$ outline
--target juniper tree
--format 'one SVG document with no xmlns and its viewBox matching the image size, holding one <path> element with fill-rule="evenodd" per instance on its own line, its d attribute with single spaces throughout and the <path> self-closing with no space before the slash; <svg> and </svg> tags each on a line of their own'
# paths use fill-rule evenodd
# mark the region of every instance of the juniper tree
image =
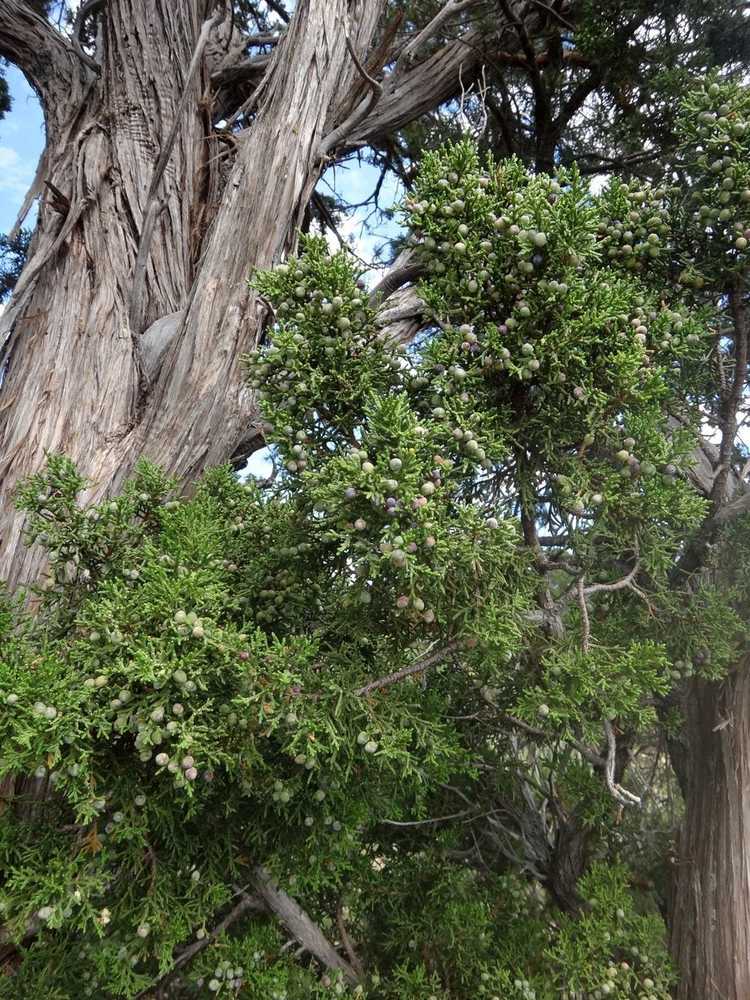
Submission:
<svg viewBox="0 0 750 1000">
<path fill-rule="evenodd" d="M 42 101 L 48 144 L 11 241 L 36 198 L 40 208 L 28 265 L 2 320 L 4 387 L 9 401 L 2 424 L 2 577 L 21 583 L 37 571 L 22 544 L 10 497 L 18 480 L 41 465 L 45 449 L 70 453 L 101 495 L 119 486 L 142 453 L 184 479 L 230 457 L 239 462 L 263 442 L 255 407 L 242 385 L 238 359 L 260 336 L 264 312 L 245 287 L 243 267 L 269 265 L 294 247 L 296 231 L 320 199 L 312 194 L 322 170 L 355 154 L 370 155 L 408 180 L 412 150 L 431 140 L 423 117 L 447 106 L 482 79 L 489 84 L 490 141 L 505 152 L 518 152 L 549 170 L 554 147 L 590 167 L 608 167 L 608 158 L 625 168 L 646 139 L 660 149 L 669 145 L 669 128 L 659 136 L 648 124 L 671 119 L 657 67 L 674 64 L 670 95 L 690 71 L 741 61 L 745 21 L 729 5 L 621 4 L 509 2 L 367 3 L 365 19 L 344 6 L 237 0 L 222 8 L 212 3 L 116 5 L 97 0 L 71 7 L 13 0 L 0 11 L 0 55 L 24 71 Z M 310 89 L 308 66 L 331 57 L 330 74 Z M 639 116 L 633 94 L 647 92 L 655 105 Z M 97 420 L 80 419 L 82 397 Z M 404 128 L 420 120 L 416 142 Z M 54 369 L 61 376 L 48 385 L 45 376 Z M 143 67 L 159 85 L 148 88 Z"/>
<path fill-rule="evenodd" d="M 704 521 L 708 505 L 688 480 L 717 314 L 684 292 L 728 250 L 737 269 L 745 259 L 735 211 L 698 250 L 682 238 L 694 229 L 678 189 L 614 181 L 597 197 L 575 169 L 533 176 L 517 161 L 484 164 L 465 142 L 427 157 L 406 209 L 425 274 L 419 289 L 429 322 L 409 344 L 378 323 L 378 291 L 368 298 L 351 258 L 307 237 L 300 254 L 252 282 L 275 315 L 267 344 L 247 358 L 248 377 L 275 448 L 276 471 L 269 481 L 240 483 L 228 468 L 207 474 L 192 500 L 176 499 L 174 482 L 145 464 L 121 495 L 102 503 L 79 503 L 87 484 L 67 459 L 55 457 L 19 491 L 30 540 L 47 548 L 50 570 L 33 617 L 8 600 L 3 645 L 3 771 L 50 787 L 52 795 L 17 799 L 3 826 L 3 904 L 8 938 L 27 942 L 6 985 L 12 996 L 67 995 L 81 980 L 88 995 L 325 995 L 331 990 L 375 997 L 668 997 L 672 978 L 653 897 L 629 874 L 616 820 L 644 794 L 630 783 L 627 754 L 657 726 L 656 708 L 684 672 L 715 679 L 735 656 L 742 629 L 728 593 L 707 579 L 675 592 L 673 566 Z M 720 97 L 743 116 L 744 93 L 707 88 L 694 99 L 707 108 Z M 669 282 L 673 260 L 688 253 L 682 284 Z M 698 185 L 714 185 L 716 173 L 696 164 Z"/>
<path fill-rule="evenodd" d="M 268 161 L 267 136 L 295 103 L 294 80 L 317 45 L 322 7 L 301 5 L 288 30 L 278 30 L 288 16 L 281 3 L 235 5 L 233 22 L 202 31 L 198 8 L 148 8 L 160 21 L 152 33 L 144 25 L 145 8 L 84 4 L 70 36 L 56 32 L 19 2 L 0 11 L 1 51 L 27 71 L 46 104 L 49 148 L 39 181 L 48 180 L 32 262 L 3 322 L 11 334 L 6 344 L 3 497 L 10 504 L 15 481 L 42 461 L 44 448 L 66 449 L 89 479 L 88 500 L 115 491 L 143 451 L 184 480 L 232 454 L 236 461 L 262 441 L 252 395 L 242 384 L 237 356 L 260 336 L 256 293 L 245 290 L 244 275 L 293 248 L 296 226 L 323 162 L 301 164 L 299 184 L 280 198 L 274 185 L 284 178 Z M 384 65 L 384 95 L 349 61 L 343 83 L 337 69 L 350 55 L 336 10 L 325 4 L 332 63 L 320 93 L 316 136 L 344 119 L 351 130 L 335 148 L 338 157 L 367 140 L 399 167 L 404 133 L 393 143 L 390 130 L 462 91 L 488 62 L 508 70 L 495 83 L 519 108 L 518 122 L 505 105 L 495 124 L 519 130 L 509 145 L 533 163 L 544 118 L 535 65 L 539 67 L 553 114 L 572 95 L 589 91 L 579 115 L 562 124 L 558 150 L 582 160 L 583 171 L 610 167 L 658 175 L 659 155 L 637 164 L 628 159 L 645 136 L 671 152 L 675 143 L 668 95 L 684 84 L 683 68 L 741 61 L 743 21 L 722 22 L 698 3 L 670 21 L 668 6 L 654 19 L 651 5 L 638 6 L 615 54 L 600 31 L 602 24 L 628 25 L 629 5 L 559 7 L 530 5 L 455 4 L 447 11 L 421 4 L 413 19 L 384 30 L 364 67 L 372 77 Z M 733 778 L 744 769 L 744 744 L 725 720 L 744 716 L 743 673 L 734 671 L 723 687 L 688 678 L 692 733 L 670 744 L 694 825 L 682 854 L 696 865 L 678 865 L 685 900 L 710 899 L 677 927 L 674 938 L 688 996 L 735 976 L 724 992 L 747 993 L 732 954 L 746 954 L 742 880 L 724 878 L 722 866 L 743 851 L 741 830 L 728 831 L 741 793 Z M 718 225 L 726 248 L 707 269 L 696 226 L 677 245 L 686 256 L 672 276 L 690 278 L 688 306 L 720 306 L 726 317 L 714 324 L 716 368 L 696 365 L 689 401 L 720 420 L 724 440 L 718 452 L 702 442 L 697 467 L 685 458 L 684 472 L 712 503 L 670 584 L 683 586 L 682 573 L 704 581 L 713 564 L 729 562 L 714 546 L 718 529 L 742 511 L 744 500 L 735 493 L 744 461 L 733 443 L 744 381 L 744 317 L 731 247 L 745 232 L 723 232 L 724 219 L 703 213 L 698 224 Z M 678 652 L 671 670 L 690 674 L 692 649 L 704 674 L 708 653 L 719 677 L 728 649 L 714 615 L 726 613 L 726 600 L 704 586 L 687 635 L 701 638 Z M 561 906 L 581 907 L 576 885 L 587 840 L 575 818 L 558 826 L 546 881 Z M 713 134 L 696 138 L 737 161 L 721 165 L 722 176 L 742 167 L 743 145 L 724 128 L 720 99 L 696 109 L 716 116 Z M 22 548 L 18 523 L 2 534 L 13 580 L 34 579 L 40 552 Z M 158 72 L 160 116 L 151 115 L 139 70 L 169 47 L 174 80 Z M 693 952 L 692 921 L 710 917 L 721 906 L 727 935 L 701 934 L 702 953 Z M 707 188 L 709 212 L 726 212 L 742 194 L 741 169 L 731 178 L 736 194 Z M 362 63 L 378 13 L 370 4 L 353 47 Z M 326 115 L 332 81 L 352 86 L 350 103 Z M 649 76 L 648 115 L 634 115 L 633 89 Z M 399 329 L 404 336 L 421 326 L 421 312 L 408 300 Z M 202 73 L 211 75 L 212 110 L 201 99 L 204 85 L 188 73 L 192 57 Z M 615 784 L 620 785 L 629 737 L 617 732 Z M 716 851 L 714 833 L 721 826 L 737 846 L 733 852 Z M 707 783 L 716 790 L 711 814 L 701 808 L 698 794 Z M 511 803 L 527 824 L 528 783 Z M 629 574 L 634 553 L 614 556 L 610 569 Z M 94 398 L 98 421 L 82 420 L 82 398 Z M 668 724 L 679 689 L 658 706 Z M 653 71 L 674 60 L 672 87 Z M 359 95 L 365 123 L 345 116 Z M 297 123 L 288 137 L 292 155 L 302 150 Z M 45 380 L 69 361 L 72 370 L 50 387 Z M 634 82 L 617 78 L 626 51 Z M 626 227 L 608 234 L 627 253 Z M 166 263 L 166 245 L 179 246 L 178 264 Z M 124 91 L 137 115 L 122 115 Z M 614 113 L 618 127 L 608 134 L 601 127 Z M 94 273 L 90 269 L 105 258 L 113 265 Z M 733 544 L 742 542 L 741 529 L 733 526 Z M 69 123 L 78 141 L 67 143 Z M 59 339 L 38 336 L 50 328 Z M 602 114 L 589 115 L 596 99 Z M 555 614 L 544 625 L 558 629 Z M 204 137 L 212 151 L 202 158 Z M 663 120 L 670 129 L 652 131 Z"/>
</svg>

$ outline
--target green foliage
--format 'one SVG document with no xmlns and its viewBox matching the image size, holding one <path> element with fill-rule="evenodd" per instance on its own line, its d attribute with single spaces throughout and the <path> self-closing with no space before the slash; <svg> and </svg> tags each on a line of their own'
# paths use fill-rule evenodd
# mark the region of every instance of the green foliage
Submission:
<svg viewBox="0 0 750 1000">
<path fill-rule="evenodd" d="M 702 87 L 693 88 L 683 100 L 679 131 L 686 170 L 690 179 L 690 194 L 686 201 L 684 221 L 684 260 L 680 280 L 696 289 L 704 288 L 707 280 L 713 285 L 730 286 L 734 276 L 739 275 L 747 265 L 750 234 L 750 93 L 738 84 L 709 78 Z"/>
<path fill-rule="evenodd" d="M 31 235 L 29 230 L 21 229 L 18 235 L 12 240 L 5 234 L 0 235 L 0 302 L 4 301 L 11 293 L 17 282 L 27 257 Z M 0 118 L 2 117 L 3 89 L 4 80 L 0 77 Z"/>
<path fill-rule="evenodd" d="M 386 963 L 395 963 L 391 979 L 399 988 L 383 996 L 412 996 L 427 999 L 463 995 L 491 1000 L 501 996 L 526 1000 L 556 1000 L 560 997 L 590 996 L 635 997 L 643 994 L 666 1000 L 672 980 L 663 946 L 659 942 L 659 920 L 652 914 L 639 913 L 634 907 L 625 869 L 596 864 L 580 883 L 587 902 L 586 915 L 570 918 L 554 913 L 544 893 L 509 874 L 479 880 L 474 872 L 447 867 L 437 853 L 429 852 L 417 859 L 392 862 L 399 879 L 386 882 L 385 893 L 377 895 L 378 924 L 385 932 L 375 943 Z M 437 984 L 452 983 L 447 990 Z"/>
<path fill-rule="evenodd" d="M 596 740 L 596 727 L 603 719 L 618 719 L 622 726 L 642 731 L 656 722 L 654 708 L 643 704 L 643 692 L 648 689 L 656 695 L 665 695 L 672 685 L 664 648 L 652 642 L 633 642 L 623 648 L 597 646 L 589 652 L 583 652 L 575 646 L 566 649 L 561 643 L 542 661 L 545 685 L 525 691 L 515 714 L 534 723 L 542 717 L 544 726 L 552 732 L 561 728 L 571 739 L 575 730 L 581 730 L 589 740 Z"/>
<path fill-rule="evenodd" d="M 406 205 L 429 324 L 409 347 L 381 327 L 350 258 L 306 237 L 299 255 L 252 279 L 276 312 L 267 343 L 245 360 L 272 443 L 275 472 L 268 482 L 240 482 L 227 468 L 208 472 L 189 499 L 176 497 L 177 485 L 145 463 L 117 497 L 85 505 L 86 484 L 69 461 L 57 455 L 18 491 L 30 542 L 47 547 L 49 575 L 30 595 L 35 614 L 6 597 L 0 605 L 0 777 L 20 790 L 0 829 L 0 906 L 11 938 L 28 938 L 19 968 L 0 980 L 0 996 L 136 997 L 170 972 L 180 948 L 201 945 L 179 971 L 178 996 L 269 996 L 290 1000 L 347 993 L 377 1000 L 614 997 L 664 1000 L 671 980 L 652 900 L 631 885 L 615 835 L 609 733 L 631 746 L 657 726 L 654 705 L 683 674 L 686 656 L 707 676 L 720 677 L 741 641 L 740 619 L 731 605 L 745 584 L 739 567 L 731 597 L 707 583 L 675 595 L 669 575 L 686 537 L 699 528 L 708 509 L 686 478 L 705 386 L 701 368 L 717 315 L 708 308 L 692 309 L 670 276 L 684 247 L 684 205 L 672 189 L 617 181 L 596 195 L 576 169 L 532 177 L 518 161 L 483 162 L 472 145 L 462 142 L 428 155 Z M 367 971 L 356 988 L 294 956 L 269 915 L 248 915 L 212 936 L 260 865 L 345 947 L 346 923 Z M 557 835 L 574 826 L 581 844 L 577 878 L 561 886 Z M 41 785 L 50 794 L 32 807 L 23 796 Z"/>
</svg>

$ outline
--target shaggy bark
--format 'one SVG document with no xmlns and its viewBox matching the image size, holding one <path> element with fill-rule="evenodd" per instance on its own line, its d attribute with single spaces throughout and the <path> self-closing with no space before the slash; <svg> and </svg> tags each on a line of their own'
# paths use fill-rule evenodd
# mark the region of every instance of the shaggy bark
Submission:
<svg viewBox="0 0 750 1000">
<path fill-rule="evenodd" d="M 750 996 L 750 807 L 747 800 L 750 778 L 750 661 L 742 659 L 721 684 L 694 678 L 673 699 L 686 721 L 679 739 L 670 740 L 670 755 L 685 801 L 685 814 L 680 840 L 670 927 L 673 956 L 680 975 L 678 1000 L 737 1000 Z M 711 511 L 703 526 L 675 568 L 673 583 L 690 589 L 703 572 L 707 554 L 722 528 L 750 509 L 747 487 L 731 463 L 739 424 L 739 411 L 747 380 L 750 331 L 742 284 L 729 290 L 729 302 L 733 323 L 733 376 L 723 390 L 720 409 L 721 442 L 718 448 L 704 445 L 694 468 L 694 483 L 711 499 Z"/>
<path fill-rule="evenodd" d="M 746 1000 L 750 992 L 750 758 L 750 663 L 744 661 L 738 670 L 720 686 L 696 681 L 686 702 L 686 736 L 693 751 L 687 757 L 686 818 L 680 841 L 677 878 L 671 925 L 672 950 L 681 980 L 677 993 L 678 1000 Z"/>
</svg>

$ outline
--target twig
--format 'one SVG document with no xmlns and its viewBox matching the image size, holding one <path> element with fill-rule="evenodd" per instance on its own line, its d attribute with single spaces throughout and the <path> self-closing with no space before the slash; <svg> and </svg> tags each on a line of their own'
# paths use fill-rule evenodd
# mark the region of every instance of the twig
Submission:
<svg viewBox="0 0 750 1000">
<path fill-rule="evenodd" d="M 379 689 L 389 686 L 406 678 L 425 671 L 443 660 L 459 647 L 460 643 L 456 641 L 452 641 L 445 646 L 430 654 L 418 660 L 412 665 L 381 678 L 370 682 L 354 692 L 357 696 L 363 696 Z"/>
<path fill-rule="evenodd" d="M 612 592 L 627 588 L 629 588 L 638 572 L 640 567 L 640 560 L 636 558 L 635 564 L 626 576 L 617 581 L 607 584 L 604 583 L 591 585 L 583 590 L 586 596 L 596 593 L 603 592 Z"/>
<path fill-rule="evenodd" d="M 483 0 L 449 0 L 423 29 L 404 47 L 397 60 L 394 70 L 394 74 L 400 69 L 403 64 L 413 60 L 424 43 L 437 32 L 445 20 L 460 12 L 473 6 L 477 6 Z"/>
<path fill-rule="evenodd" d="M 605 719 L 603 724 L 608 746 L 606 761 L 604 771 L 606 785 L 613 798 L 622 805 L 641 805 L 641 799 L 615 782 L 614 777 L 616 754 L 616 740 L 613 727 L 610 721 Z"/>
<path fill-rule="evenodd" d="M 640 568 L 640 563 L 637 544 L 634 544 L 634 551 L 636 556 L 634 566 L 625 576 L 611 583 L 597 583 L 584 588 L 583 593 L 585 597 L 602 592 L 613 592 L 628 588 L 633 589 L 633 582 Z M 557 602 L 557 610 L 561 611 L 575 595 L 580 595 L 580 577 Z"/>
<path fill-rule="evenodd" d="M 577 581 L 577 588 L 579 604 L 581 613 L 582 631 L 582 650 L 585 655 L 590 651 L 590 622 L 586 597 L 586 592 L 584 588 L 584 577 L 582 574 Z"/>
<path fill-rule="evenodd" d="M 398 821 L 387 819 L 382 819 L 378 821 L 391 826 L 400 827 L 416 827 L 441 823 L 464 817 L 475 812 L 475 808 L 470 808 L 451 814 L 422 820 L 406 821 Z"/>
<path fill-rule="evenodd" d="M 140 240 L 135 266 L 130 302 L 129 319 L 131 335 L 139 335 L 144 308 L 143 296 L 149 252 L 156 222 L 164 201 L 157 199 L 157 192 L 171 155 L 181 122 L 181 118 L 187 104 L 193 79 L 199 67 L 202 55 L 211 31 L 224 18 L 224 10 L 220 9 L 211 19 L 205 21 L 200 32 L 186 76 L 182 95 L 175 111 L 172 125 L 154 169 L 146 201 Z"/>
<path fill-rule="evenodd" d="M 335 221 L 324 199 L 317 191 L 313 191 L 311 201 L 320 214 L 322 221 L 326 225 L 336 238 L 341 248 L 349 254 L 368 270 L 370 266 L 369 263 L 359 256 L 346 241 L 339 231 Z"/>
<path fill-rule="evenodd" d="M 354 948 L 345 923 L 343 913 L 343 906 L 340 901 L 337 910 L 337 925 L 342 944 L 346 952 L 352 967 L 361 979 L 364 975 L 364 968 Z"/>
<path fill-rule="evenodd" d="M 370 92 L 341 124 L 332 131 L 321 143 L 319 153 L 320 159 L 325 159 L 329 154 L 333 150 L 368 116 L 381 96 L 383 91 L 382 84 L 369 74 L 365 69 L 358 58 L 348 34 L 345 39 L 347 49 L 359 73 L 369 86 Z"/>
<path fill-rule="evenodd" d="M 467 99 L 472 97 L 474 84 L 471 84 L 467 90 L 464 85 L 462 74 L 462 65 L 459 69 L 460 99 L 458 117 L 461 127 L 470 133 L 476 141 L 485 133 L 488 121 L 487 105 L 486 101 L 488 89 L 486 78 L 486 68 L 483 64 L 481 74 L 481 84 L 477 84 L 477 96 L 480 109 L 477 123 L 472 122 L 467 111 Z"/>
</svg>

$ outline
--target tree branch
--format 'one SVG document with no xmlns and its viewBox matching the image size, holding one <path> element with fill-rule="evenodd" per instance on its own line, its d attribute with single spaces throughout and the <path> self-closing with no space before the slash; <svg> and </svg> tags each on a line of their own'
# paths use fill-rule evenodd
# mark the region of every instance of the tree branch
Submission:
<svg viewBox="0 0 750 1000">
<path fill-rule="evenodd" d="M 454 640 L 436 651 L 419 659 L 409 666 L 365 685 L 353 692 L 358 696 L 364 696 L 374 691 L 391 685 L 416 674 L 422 673 L 431 667 L 441 662 L 459 647 L 460 643 Z"/>
<path fill-rule="evenodd" d="M 355 148 L 365 145 L 385 136 L 422 115 L 433 110 L 435 106 L 460 92 L 460 73 L 466 84 L 479 64 L 479 48 L 483 40 L 482 34 L 477 30 L 468 32 L 459 39 L 447 45 L 411 70 L 405 69 L 390 74 L 383 83 L 383 95 L 375 110 L 360 123 L 349 138 L 347 148 Z"/>
<path fill-rule="evenodd" d="M 308 952 L 330 970 L 340 970 L 348 983 L 356 984 L 359 978 L 353 967 L 340 956 L 318 927 L 294 899 L 276 886 L 267 870 L 262 866 L 257 866 L 254 871 L 253 878 L 258 891 L 268 907 Z"/>
<path fill-rule="evenodd" d="M 346 119 L 325 138 L 321 144 L 320 152 L 321 160 L 331 153 L 346 138 L 353 129 L 369 115 L 382 95 L 383 90 L 382 85 L 365 70 L 357 56 L 348 34 L 345 39 L 347 49 L 360 75 L 369 84 L 370 92 L 368 97 L 362 100 Z"/>
<path fill-rule="evenodd" d="M 16 65 L 28 78 L 39 94 L 46 109 L 49 102 L 67 92 L 68 100 L 71 94 L 76 69 L 82 70 L 78 55 L 70 42 L 52 28 L 45 18 L 21 0 L 3 0 L 0 4 L 0 55 Z"/>
<path fill-rule="evenodd" d="M 623 805 L 641 805 L 641 799 L 615 782 L 615 770 L 617 746 L 613 727 L 610 721 L 605 719 L 603 724 L 608 746 L 605 769 L 604 770 L 606 784 L 609 792 L 616 801 Z"/>
<path fill-rule="evenodd" d="M 448 0 L 426 26 L 412 39 L 408 42 L 397 59 L 395 70 L 396 71 L 415 59 L 419 51 L 427 40 L 435 35 L 445 21 L 456 14 L 473 6 L 477 6 L 484 0 Z"/>
<path fill-rule="evenodd" d="M 202 938 L 195 941 L 180 952 L 169 972 L 147 989 L 136 995 L 136 1000 L 150 996 L 161 997 L 164 993 L 164 989 L 174 978 L 180 969 L 211 944 L 242 917 L 251 912 L 259 913 L 266 912 L 266 906 L 263 900 L 258 896 L 252 896 L 243 891 L 240 895 L 240 900 L 211 931 Z"/>
<path fill-rule="evenodd" d="M 407 254 L 400 257 L 406 256 L 406 260 L 399 265 L 399 260 L 369 294 L 369 306 L 376 307 L 404 285 L 410 283 L 412 284 L 426 272 L 423 264 L 410 261 Z"/>
<path fill-rule="evenodd" d="M 471 28 L 458 38 L 442 47 L 431 56 L 411 68 L 405 66 L 389 74 L 383 82 L 383 95 L 376 108 L 359 124 L 348 138 L 346 148 L 351 149 L 382 142 L 393 132 L 424 114 L 431 112 L 436 106 L 461 93 L 461 80 L 465 87 L 469 85 L 482 63 L 487 46 L 487 32 L 478 28 Z M 533 36 L 535 26 L 542 19 L 536 10 L 525 17 L 526 3 L 521 0 L 512 0 L 510 8 L 516 19 L 520 18 L 528 33 Z M 513 25 L 501 18 L 492 45 L 501 45 L 506 34 L 511 32 Z"/>
<path fill-rule="evenodd" d="M 750 490 L 730 503 L 724 504 L 717 512 L 711 520 L 711 523 L 715 526 L 722 526 L 727 524 L 746 513 L 750 512 Z"/>
<path fill-rule="evenodd" d="M 425 304 L 418 296 L 414 287 L 402 287 L 391 295 L 382 305 L 377 314 L 375 320 L 376 325 L 380 328 L 380 335 L 385 340 L 394 343 L 409 343 L 424 324 L 424 316 Z"/>
<path fill-rule="evenodd" d="M 267 68 L 271 60 L 271 54 L 262 54 L 244 60 L 234 65 L 226 66 L 215 71 L 211 76 L 211 83 L 217 89 L 262 76 Z"/>
</svg>

